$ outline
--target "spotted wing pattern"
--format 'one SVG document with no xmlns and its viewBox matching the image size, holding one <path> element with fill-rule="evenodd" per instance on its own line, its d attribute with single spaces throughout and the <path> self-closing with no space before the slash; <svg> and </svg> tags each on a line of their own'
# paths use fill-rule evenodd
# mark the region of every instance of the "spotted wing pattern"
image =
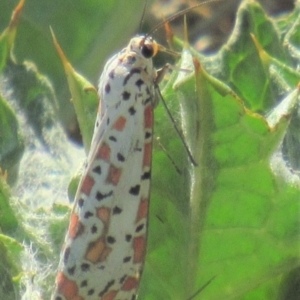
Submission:
<svg viewBox="0 0 300 300">
<path fill-rule="evenodd" d="M 83 174 L 77 190 L 74 207 L 71 214 L 69 227 L 62 250 L 54 292 L 51 300 L 133 300 L 137 298 L 137 291 L 145 258 L 147 238 L 147 226 L 151 170 L 153 119 L 153 109 L 156 105 L 155 88 L 156 72 L 152 64 L 152 58 L 156 53 L 157 44 L 148 37 L 139 36 L 132 39 L 127 47 L 108 61 L 100 78 L 99 85 L 99 94 L 101 101 L 95 127 L 91 148 Z"/>
</svg>

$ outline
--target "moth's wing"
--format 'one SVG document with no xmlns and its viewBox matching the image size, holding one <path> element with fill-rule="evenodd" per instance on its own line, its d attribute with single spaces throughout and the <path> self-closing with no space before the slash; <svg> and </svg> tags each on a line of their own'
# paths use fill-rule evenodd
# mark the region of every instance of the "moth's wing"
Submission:
<svg viewBox="0 0 300 300">
<path fill-rule="evenodd" d="M 114 118 L 107 112 L 103 117 L 98 130 L 94 138 L 86 169 L 78 187 L 74 212 L 71 218 L 69 230 L 65 243 L 65 252 L 67 256 L 63 264 L 63 272 L 76 281 L 84 283 L 84 287 L 80 289 L 80 295 L 84 295 L 89 292 L 85 285 L 92 287 L 97 287 L 97 294 L 105 294 L 108 290 L 115 291 L 119 290 L 126 294 L 134 293 L 138 285 L 146 248 L 146 238 L 148 203 L 150 184 L 150 176 L 145 177 L 144 173 L 150 174 L 149 155 L 151 151 L 151 139 L 145 139 L 145 106 L 141 104 L 135 108 L 142 111 L 132 116 L 125 116 L 121 114 Z M 152 107 L 148 106 L 147 111 L 152 112 Z M 147 159 L 147 166 L 145 166 L 145 154 Z M 107 125 L 108 114 L 111 118 Z M 124 286 L 127 291 L 121 291 Z"/>
</svg>

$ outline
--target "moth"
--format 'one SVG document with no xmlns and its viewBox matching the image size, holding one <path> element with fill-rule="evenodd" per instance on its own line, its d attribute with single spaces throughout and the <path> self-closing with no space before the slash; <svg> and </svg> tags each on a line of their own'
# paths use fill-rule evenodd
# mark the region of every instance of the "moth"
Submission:
<svg viewBox="0 0 300 300">
<path fill-rule="evenodd" d="M 158 86 L 166 68 L 159 72 L 154 68 L 152 58 L 165 48 L 153 40 L 150 35 L 140 35 L 131 39 L 129 43 L 125 48 L 108 60 L 99 81 L 98 93 L 101 100 L 96 120 L 92 142 L 86 165 L 78 187 L 68 229 L 62 251 L 52 300 L 136 300 L 146 254 L 149 200 L 150 190 L 154 109 L 157 105 L 161 97 Z M 171 17 L 168 21 L 191 10 L 190 7 Z M 189 151 L 187 151 L 192 163 L 196 165 Z M 154 32 L 161 24 L 153 29 Z"/>
</svg>

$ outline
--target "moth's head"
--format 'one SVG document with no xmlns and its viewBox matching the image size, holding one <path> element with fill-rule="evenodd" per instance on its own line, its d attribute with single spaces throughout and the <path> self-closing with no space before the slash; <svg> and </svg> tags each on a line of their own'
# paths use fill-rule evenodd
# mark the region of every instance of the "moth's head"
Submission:
<svg viewBox="0 0 300 300">
<path fill-rule="evenodd" d="M 164 47 L 158 44 L 149 36 L 139 36 L 132 38 L 130 42 L 128 48 L 129 46 L 130 51 L 134 52 L 138 54 L 144 58 L 147 59 L 154 57 L 159 51 L 163 51 Z"/>
</svg>

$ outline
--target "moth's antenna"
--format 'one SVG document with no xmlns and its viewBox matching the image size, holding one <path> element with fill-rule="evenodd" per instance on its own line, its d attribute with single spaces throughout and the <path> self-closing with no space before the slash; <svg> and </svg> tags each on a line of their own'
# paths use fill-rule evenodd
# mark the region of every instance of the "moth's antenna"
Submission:
<svg viewBox="0 0 300 300">
<path fill-rule="evenodd" d="M 183 10 L 176 13 L 168 18 L 159 23 L 149 31 L 149 33 L 145 36 L 147 37 L 152 34 L 164 25 L 164 24 L 172 21 L 180 16 L 181 16 L 196 8 L 201 6 L 207 4 L 215 2 L 220 2 L 225 0 L 208 0 L 210 1 L 205 1 L 195 5 L 191 7 L 189 7 Z"/>
<path fill-rule="evenodd" d="M 163 105 L 166 111 L 168 116 L 173 124 L 175 130 L 181 140 L 189 158 L 193 166 L 198 166 L 198 165 L 189 149 L 188 145 L 187 145 L 183 136 L 181 132 L 176 125 L 176 123 L 165 101 L 158 87 L 157 91 Z"/>
<path fill-rule="evenodd" d="M 170 161 L 171 163 L 174 167 L 176 171 L 179 175 L 182 175 L 182 172 L 175 162 L 169 154 L 165 148 L 160 142 L 159 137 L 157 137 L 156 140 L 159 146 L 166 155 Z"/>
<path fill-rule="evenodd" d="M 203 285 L 200 289 L 187 299 L 185 300 L 191 300 L 193 299 L 205 289 L 203 288 L 206 288 L 216 277 L 216 275 L 214 276 Z"/>
<path fill-rule="evenodd" d="M 145 0 L 145 2 L 143 10 L 140 21 L 139 28 L 139 33 L 141 33 L 141 29 L 144 19 L 146 11 L 148 0 Z"/>
</svg>

